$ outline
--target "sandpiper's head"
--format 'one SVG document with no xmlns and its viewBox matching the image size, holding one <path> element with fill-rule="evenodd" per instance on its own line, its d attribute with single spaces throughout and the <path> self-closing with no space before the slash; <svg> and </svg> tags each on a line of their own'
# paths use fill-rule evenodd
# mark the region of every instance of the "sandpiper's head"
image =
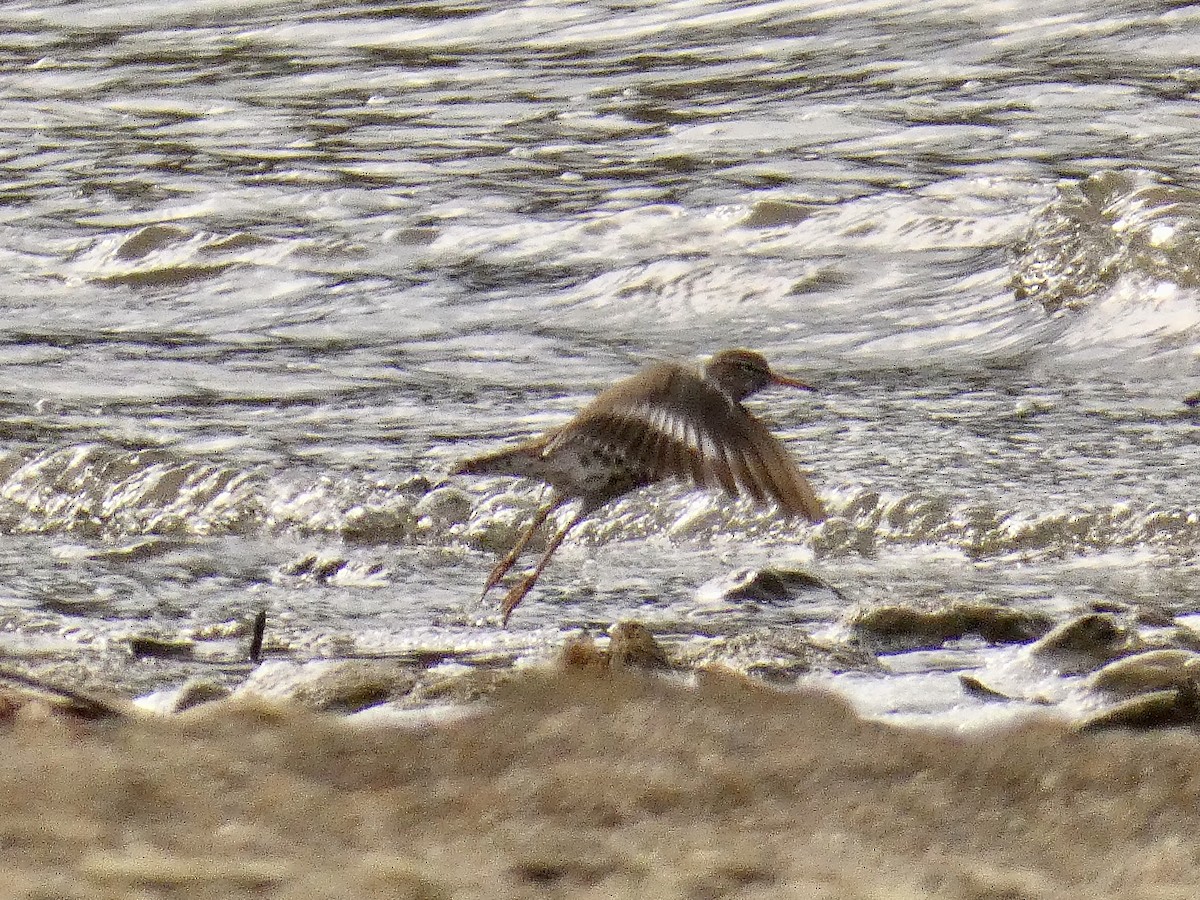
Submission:
<svg viewBox="0 0 1200 900">
<path fill-rule="evenodd" d="M 771 385 L 781 385 L 812 391 L 810 386 L 800 381 L 782 376 L 772 372 L 765 358 L 757 352 L 745 349 L 726 349 L 715 354 L 704 367 L 704 378 L 732 399 L 738 401 Z"/>
</svg>

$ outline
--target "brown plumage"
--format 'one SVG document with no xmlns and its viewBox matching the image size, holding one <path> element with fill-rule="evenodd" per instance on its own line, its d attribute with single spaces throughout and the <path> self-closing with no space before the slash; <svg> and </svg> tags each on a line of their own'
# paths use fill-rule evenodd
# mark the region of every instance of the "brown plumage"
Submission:
<svg viewBox="0 0 1200 900">
<path fill-rule="evenodd" d="M 450 474 L 507 475 L 538 479 L 551 485 L 554 491 L 512 548 L 493 569 L 484 587 L 483 596 L 506 575 L 539 527 L 555 509 L 574 499 L 582 500 L 580 511 L 551 541 L 533 571 L 512 587 L 500 608 L 504 624 L 543 571 L 550 557 L 576 523 L 608 502 L 632 490 L 668 478 L 681 478 L 737 496 L 744 492 L 759 503 L 772 501 L 788 514 L 820 522 L 825 513 L 813 489 L 778 440 L 740 404 L 744 398 L 773 384 L 812 390 L 806 384 L 773 373 L 760 353 L 734 348 L 714 355 L 701 374 L 675 363 L 656 363 L 603 391 L 571 421 L 523 444 L 461 461 Z"/>
</svg>

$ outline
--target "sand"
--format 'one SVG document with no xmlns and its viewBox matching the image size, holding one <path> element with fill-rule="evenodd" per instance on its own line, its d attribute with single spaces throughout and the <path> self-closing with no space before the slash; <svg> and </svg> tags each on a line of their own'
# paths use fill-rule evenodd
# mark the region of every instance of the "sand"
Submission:
<svg viewBox="0 0 1200 900">
<path fill-rule="evenodd" d="M 301 710 L 244 701 L 212 703 L 175 717 L 80 723 L 29 705 L 7 719 L 0 734 L 4 804 L 0 835 L 5 876 L 0 896 L 30 898 L 660 897 L 948 898 L 1192 898 L 1200 896 L 1200 744 L 1192 731 L 1073 733 L 1066 724 L 1048 718 L 999 731 L 956 736 L 862 721 L 843 701 L 820 693 L 775 693 L 734 676 L 706 674 L 695 688 L 644 675 L 585 671 L 531 674 L 507 684 L 479 714 L 430 727 L 369 726 Z"/>
</svg>

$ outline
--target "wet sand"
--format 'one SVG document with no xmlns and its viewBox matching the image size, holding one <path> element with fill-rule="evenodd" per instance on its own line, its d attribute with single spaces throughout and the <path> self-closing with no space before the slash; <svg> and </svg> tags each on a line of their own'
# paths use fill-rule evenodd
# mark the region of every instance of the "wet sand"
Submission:
<svg viewBox="0 0 1200 900">
<path fill-rule="evenodd" d="M 7 897 L 105 898 L 584 897 L 1050 898 L 1192 898 L 1200 891 L 1200 746 L 1193 731 L 1076 733 L 1052 718 L 967 737 L 911 730 L 860 720 L 841 700 L 821 694 L 777 694 L 734 676 L 705 673 L 695 689 L 635 674 L 580 672 L 534 674 L 511 681 L 478 715 L 416 729 L 363 724 L 295 709 L 244 702 L 215 702 L 176 717 L 89 723 L 52 716 L 35 706 L 17 711 L 0 734 L 5 812 L 0 819 Z"/>
</svg>

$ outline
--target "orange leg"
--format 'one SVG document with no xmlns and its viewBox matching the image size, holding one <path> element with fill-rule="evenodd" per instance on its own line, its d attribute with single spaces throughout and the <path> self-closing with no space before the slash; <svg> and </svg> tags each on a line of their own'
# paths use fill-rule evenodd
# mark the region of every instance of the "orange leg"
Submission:
<svg viewBox="0 0 1200 900">
<path fill-rule="evenodd" d="M 502 625 L 506 627 L 510 616 L 516 607 L 533 586 L 546 566 L 551 556 L 572 529 L 590 512 L 586 508 L 575 516 L 552 540 L 534 569 L 510 589 L 503 602 L 500 609 L 502 616 Z"/>
<path fill-rule="evenodd" d="M 487 578 L 481 597 L 481 602 L 486 595 L 507 573 L 515 563 L 538 529 L 555 509 L 567 502 L 570 498 L 564 495 L 556 493 L 551 498 L 550 502 L 541 508 L 514 545 L 508 552 L 495 566 Z"/>
</svg>

